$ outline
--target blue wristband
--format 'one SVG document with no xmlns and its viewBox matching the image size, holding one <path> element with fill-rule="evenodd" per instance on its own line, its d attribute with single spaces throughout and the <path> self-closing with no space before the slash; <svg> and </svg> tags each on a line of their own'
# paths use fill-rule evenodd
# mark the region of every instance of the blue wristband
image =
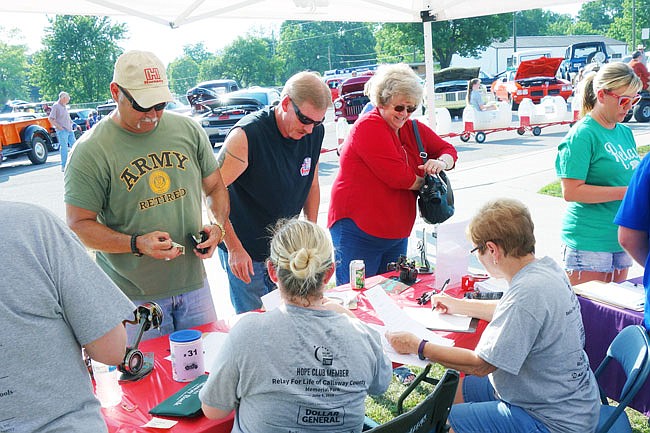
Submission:
<svg viewBox="0 0 650 433">
<path fill-rule="evenodd" d="M 423 351 L 428 340 L 424 339 L 420 342 L 418 349 L 418 351 L 417 353 L 420 360 L 425 360 L 426 358 L 423 353 Z"/>
</svg>

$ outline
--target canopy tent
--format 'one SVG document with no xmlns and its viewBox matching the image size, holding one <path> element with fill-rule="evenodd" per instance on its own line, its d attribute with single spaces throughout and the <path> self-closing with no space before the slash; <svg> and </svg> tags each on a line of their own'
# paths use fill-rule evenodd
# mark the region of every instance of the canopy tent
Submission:
<svg viewBox="0 0 650 433">
<path fill-rule="evenodd" d="M 585 0 L 502 0 L 496 1 L 474 0 L 438 0 L 434 1 L 416 0 L 195 0 L 191 1 L 163 0 L 21 0 L 0 2 L 0 12 L 34 12 L 44 14 L 99 15 L 117 16 L 122 15 L 135 16 L 162 24 L 176 27 L 211 18 L 228 19 L 260 19 L 283 20 L 384 22 L 422 22 L 421 11 L 428 11 L 427 15 L 437 21 L 474 17 L 543 7 L 547 8 L 559 5 L 581 3 Z"/>
<path fill-rule="evenodd" d="M 502 0 L 496 1 L 474 0 L 367 0 L 194 0 L 190 1 L 168 0 L 22 0 L 0 2 L 0 12 L 31 12 L 43 14 L 92 15 L 105 16 L 134 16 L 174 28 L 196 22 L 211 19 L 254 19 L 316 21 L 400 22 L 423 22 L 425 43 L 426 91 L 429 103 L 430 123 L 434 127 L 433 66 L 430 22 L 465 18 L 569 4 L 583 3 L 591 0 Z"/>
</svg>

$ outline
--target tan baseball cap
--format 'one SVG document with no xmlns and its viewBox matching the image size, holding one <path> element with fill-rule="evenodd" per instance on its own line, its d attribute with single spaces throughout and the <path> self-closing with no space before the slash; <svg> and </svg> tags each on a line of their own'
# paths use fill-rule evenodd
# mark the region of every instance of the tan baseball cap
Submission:
<svg viewBox="0 0 650 433">
<path fill-rule="evenodd" d="M 165 67 L 161 61 L 155 54 L 145 51 L 132 50 L 126 52 L 119 56 L 115 64 L 114 70 L 113 81 L 126 90 L 127 90 L 139 105 L 146 108 L 151 107 L 159 103 L 172 101 L 173 97 L 169 90 Z"/>
</svg>

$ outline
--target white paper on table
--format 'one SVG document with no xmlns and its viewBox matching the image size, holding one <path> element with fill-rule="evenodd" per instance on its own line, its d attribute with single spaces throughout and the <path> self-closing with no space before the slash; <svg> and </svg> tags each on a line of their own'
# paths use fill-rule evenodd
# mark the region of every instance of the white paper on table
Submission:
<svg viewBox="0 0 650 433">
<path fill-rule="evenodd" d="M 154 417 L 146 423 L 140 427 L 150 428 L 169 429 L 174 426 L 179 422 L 177 421 L 171 420 Z"/>
<path fill-rule="evenodd" d="M 418 322 L 410 317 L 387 295 L 382 287 L 378 286 L 365 291 L 364 295 L 370 302 L 381 320 L 389 331 L 406 331 L 414 334 L 421 339 L 425 339 L 434 344 L 445 346 L 454 346 L 454 340 L 441 337 L 434 333 Z"/>
<path fill-rule="evenodd" d="M 221 350 L 223 346 L 228 334 L 223 332 L 208 332 L 203 338 L 204 360 L 204 366 L 206 372 L 210 373 L 212 367 L 217 356 Z"/>
<path fill-rule="evenodd" d="M 386 354 L 391 361 L 395 363 L 404 364 L 421 367 L 424 367 L 431 362 L 427 360 L 420 360 L 418 356 L 414 354 L 400 354 L 394 350 L 385 337 L 385 333 L 387 329 L 385 326 L 369 323 L 366 324 L 380 333 L 381 337 L 382 345 Z"/>
<path fill-rule="evenodd" d="M 407 315 L 423 325 L 428 329 L 449 331 L 464 332 L 470 331 L 469 330 L 472 318 L 467 316 L 443 313 L 439 311 L 427 308 L 415 307 L 406 307 L 402 309 Z"/>
<path fill-rule="evenodd" d="M 266 311 L 270 311 L 278 307 L 282 302 L 279 288 L 262 296 L 261 298 L 264 307 Z"/>
<path fill-rule="evenodd" d="M 507 292 L 509 286 L 507 280 L 503 279 L 499 279 L 490 277 L 487 280 L 475 282 L 475 289 L 481 292 Z"/>
</svg>

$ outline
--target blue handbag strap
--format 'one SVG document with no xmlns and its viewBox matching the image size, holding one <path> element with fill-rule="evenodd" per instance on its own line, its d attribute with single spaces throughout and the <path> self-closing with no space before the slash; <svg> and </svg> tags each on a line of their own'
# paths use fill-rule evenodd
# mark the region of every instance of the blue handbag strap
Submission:
<svg viewBox="0 0 650 433">
<path fill-rule="evenodd" d="M 411 120 L 413 127 L 414 132 L 420 153 L 420 157 L 421 157 L 423 161 L 423 165 L 428 159 L 428 155 L 424 150 L 416 120 L 415 119 L 411 119 Z"/>
</svg>

